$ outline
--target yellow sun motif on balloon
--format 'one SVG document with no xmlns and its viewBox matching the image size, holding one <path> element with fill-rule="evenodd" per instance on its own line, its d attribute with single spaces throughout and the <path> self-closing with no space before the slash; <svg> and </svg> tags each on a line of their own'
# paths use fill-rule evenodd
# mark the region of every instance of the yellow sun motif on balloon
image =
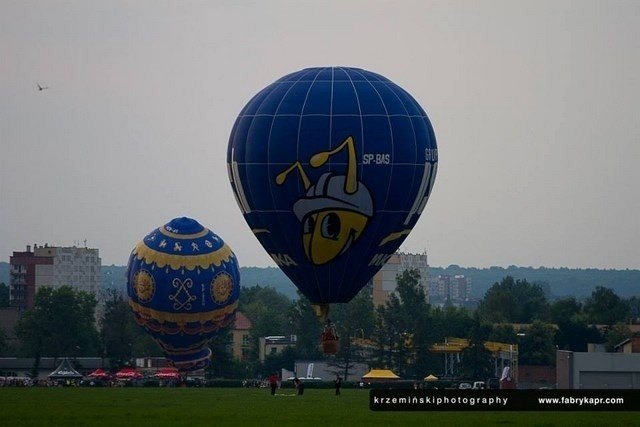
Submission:
<svg viewBox="0 0 640 427">
<path fill-rule="evenodd" d="M 234 285 L 233 278 L 226 272 L 221 272 L 216 275 L 214 279 L 211 283 L 210 292 L 211 290 L 211 296 L 214 302 L 218 304 L 224 304 L 231 297 L 233 290 Z"/>
<path fill-rule="evenodd" d="M 136 294 L 139 300 L 143 302 L 147 302 L 151 300 L 155 292 L 155 282 L 153 278 L 150 273 L 145 270 L 141 270 L 136 272 L 133 280 L 133 286 Z"/>
</svg>

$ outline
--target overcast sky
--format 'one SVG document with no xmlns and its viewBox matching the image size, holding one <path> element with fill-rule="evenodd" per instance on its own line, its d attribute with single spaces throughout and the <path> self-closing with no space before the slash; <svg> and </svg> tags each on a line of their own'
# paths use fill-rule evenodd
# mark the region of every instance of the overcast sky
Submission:
<svg viewBox="0 0 640 427">
<path fill-rule="evenodd" d="M 155 228 L 178 216 L 191 216 L 221 236 L 236 253 L 242 266 L 275 266 L 249 230 L 234 199 L 225 168 L 228 138 L 237 114 L 255 93 L 285 74 L 312 66 L 355 66 L 382 74 L 413 94 L 433 123 L 439 150 L 439 173 L 426 210 L 401 249 L 410 252 L 427 252 L 430 266 L 457 265 L 471 267 L 510 266 L 640 269 L 640 1 L 492 0 L 293 1 L 56 1 L 0 0 L 0 262 L 33 243 L 67 246 L 77 243 L 99 249 L 103 264 L 126 265 L 132 247 Z M 39 92 L 37 83 L 49 88 Z"/>
</svg>

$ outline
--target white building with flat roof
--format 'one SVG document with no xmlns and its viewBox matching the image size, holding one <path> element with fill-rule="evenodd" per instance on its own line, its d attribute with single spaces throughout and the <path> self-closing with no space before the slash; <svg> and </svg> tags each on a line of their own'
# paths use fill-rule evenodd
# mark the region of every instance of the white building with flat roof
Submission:
<svg viewBox="0 0 640 427">
<path fill-rule="evenodd" d="M 101 260 L 98 249 L 74 246 L 70 247 L 63 247 L 34 244 L 33 249 L 28 244 L 25 252 L 14 252 L 10 259 L 10 305 L 22 310 L 32 308 L 34 303 L 34 297 L 38 289 L 42 287 L 58 288 L 66 285 L 76 290 L 93 294 L 98 302 L 97 311 L 97 317 L 101 314 L 104 298 L 104 294 L 101 283 Z"/>
<path fill-rule="evenodd" d="M 68 247 L 34 246 L 34 253 L 36 257 L 51 257 L 54 262 L 50 265 L 44 265 L 39 268 L 37 276 L 39 278 L 37 285 L 56 288 L 67 285 L 75 289 L 96 295 L 96 299 L 102 293 L 101 282 L 101 262 L 98 249 L 83 247 Z"/>
<path fill-rule="evenodd" d="M 420 254 L 414 254 L 399 252 L 395 252 L 386 263 L 371 280 L 371 287 L 373 295 L 373 302 L 375 306 L 384 305 L 388 300 L 390 295 L 396 290 L 397 280 L 397 276 L 402 274 L 405 270 L 416 269 L 420 274 L 420 285 L 424 290 L 427 301 L 429 300 L 429 269 L 426 253 Z"/>
</svg>

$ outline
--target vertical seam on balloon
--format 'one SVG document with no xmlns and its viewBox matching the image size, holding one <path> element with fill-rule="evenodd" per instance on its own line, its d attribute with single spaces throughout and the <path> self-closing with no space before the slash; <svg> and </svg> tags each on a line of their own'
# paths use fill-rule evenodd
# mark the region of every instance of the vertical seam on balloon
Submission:
<svg viewBox="0 0 640 427">
<path fill-rule="evenodd" d="M 300 155 L 299 151 L 300 141 L 300 131 L 302 127 L 302 122 L 304 115 L 304 110 L 308 101 L 310 93 L 320 74 L 324 71 L 326 67 L 318 68 L 315 75 L 312 80 L 304 100 L 302 107 L 299 121 L 298 126 L 298 132 L 296 144 L 296 151 L 297 149 L 296 157 L 298 160 Z M 317 290 L 316 294 L 320 296 L 320 300 L 324 300 L 323 288 L 322 290 L 321 282 L 316 274 L 312 276 L 315 281 L 315 287 Z M 312 282 L 308 281 L 308 283 L 310 287 Z M 302 193 L 306 195 L 306 190 Z M 305 281 L 309 279 L 306 276 Z M 300 184 L 298 182 L 298 187 Z M 311 301 L 312 303 L 315 301 Z"/>
<path fill-rule="evenodd" d="M 335 67 L 331 67 L 331 82 L 330 93 L 329 116 L 329 133 L 328 150 L 331 150 L 332 142 L 333 120 L 333 111 L 334 91 Z M 328 160 L 329 167 L 331 170 L 331 156 Z"/>
<path fill-rule="evenodd" d="M 389 127 L 390 149 L 391 156 L 394 156 L 395 139 L 394 138 L 393 127 L 390 118 L 388 109 L 386 104 L 384 98 L 376 87 L 367 77 L 366 81 L 372 88 L 378 96 L 386 114 L 387 122 Z M 384 202 L 382 206 L 386 207 L 388 203 L 394 169 L 395 169 L 395 159 L 392 158 L 386 194 Z M 376 81 L 386 86 L 388 81 L 386 78 L 380 78 Z M 381 221 L 377 221 L 378 224 L 374 234 L 377 235 L 380 228 Z M 381 265 L 372 276 L 370 280 L 382 269 Z M 376 213 L 377 215 L 380 209 L 376 209 Z M 393 253 L 390 254 L 386 253 L 386 255 L 392 255 Z"/>
<path fill-rule="evenodd" d="M 417 166 L 418 150 L 417 143 L 416 130 L 413 122 L 412 117 L 403 99 L 398 95 L 398 91 L 402 91 L 403 94 L 408 95 L 403 89 L 398 86 L 394 87 L 398 90 L 392 90 L 392 89 L 390 84 L 384 83 L 390 90 L 404 109 L 408 120 L 411 126 L 413 136 L 414 154 L 413 164 Z M 422 175 L 416 173 L 416 168 L 414 167 L 413 169 L 410 188 L 413 189 L 416 181 L 416 177 Z M 410 208 L 412 211 L 414 203 L 415 205 L 416 201 L 414 200 Z M 414 102 L 410 97 L 409 101 Z M 424 171 L 424 164 L 423 169 Z"/>
<path fill-rule="evenodd" d="M 266 92 L 265 95 L 262 99 L 252 115 L 251 123 L 247 132 L 247 136 L 244 140 L 248 139 L 249 132 L 251 128 L 254 124 L 254 120 L 258 117 L 258 113 L 263 105 L 270 97 L 279 84 L 279 80 L 271 84 L 262 90 Z M 248 173 L 246 168 L 247 160 L 246 152 L 249 147 L 245 140 L 245 149 L 244 160 L 245 158 L 244 176 L 247 177 Z M 247 190 L 249 194 L 249 200 L 253 200 L 253 196 L 254 190 L 251 185 L 247 185 Z M 253 235 L 259 243 L 264 249 L 269 257 L 271 257 L 271 253 L 264 246 L 258 237 L 259 236 Z M 270 240 L 270 236 L 265 235 L 263 239 Z M 247 178 L 245 178 L 248 184 L 251 181 Z M 273 124 L 274 117 L 272 117 L 272 126 Z M 267 148 L 267 158 L 268 156 L 268 146 Z M 264 210 L 263 206 L 260 210 Z M 260 221 L 261 225 L 264 221 Z"/>
<path fill-rule="evenodd" d="M 383 106 L 386 116 L 389 128 L 389 134 L 391 146 L 390 147 L 393 156 L 394 140 L 393 130 L 387 107 L 382 96 L 373 83 L 367 76 L 363 74 L 366 83 L 374 90 Z M 384 203 L 380 203 L 377 199 L 374 214 L 378 217 L 381 205 L 386 207 L 388 200 L 388 196 L 391 185 L 394 168 L 394 164 L 392 160 L 390 169 L 390 173 L 387 185 L 387 189 Z M 380 228 L 382 222 L 378 219 L 375 230 L 373 230 L 373 234 L 376 235 Z M 386 78 L 380 78 L 376 81 L 383 83 L 386 81 Z M 373 275 L 375 275 L 381 268 L 380 266 Z M 373 279 L 373 276 L 369 279 L 369 280 Z"/>
<path fill-rule="evenodd" d="M 362 108 L 357 88 L 350 73 L 351 72 L 357 72 L 352 69 L 344 69 L 340 66 L 340 70 L 344 72 L 348 79 L 354 92 L 358 108 L 358 112 L 360 123 L 360 131 L 361 135 L 359 143 L 361 147 L 360 155 L 361 157 L 364 150 L 365 143 L 364 138 L 364 128 Z M 343 270 L 341 276 L 342 279 L 337 286 L 337 290 L 333 295 L 341 295 L 345 276 L 344 271 L 354 264 L 350 262 L 351 256 L 350 257 L 352 251 L 348 250 L 344 255 L 346 258 L 343 264 Z M 358 176 L 361 177 L 363 170 L 361 158 L 360 156 L 359 168 L 360 167 Z M 359 293 L 362 288 L 360 288 L 356 294 Z"/>
<path fill-rule="evenodd" d="M 266 87 L 263 91 L 268 91 L 260 102 L 252 115 L 250 128 L 253 124 L 253 122 L 259 115 L 258 113 L 263 104 L 273 95 L 273 91 L 277 89 L 283 83 L 284 77 L 277 80 Z M 269 155 L 270 133 L 267 141 L 265 165 L 267 165 L 267 175 L 269 172 Z M 247 185 L 250 200 L 254 199 L 252 195 L 256 191 L 249 185 Z M 275 120 L 276 115 L 272 113 L 271 118 L 270 132 L 273 127 L 273 123 Z M 255 235 L 256 238 L 263 247 L 269 257 L 271 257 L 271 254 Z M 244 176 L 247 177 L 246 158 L 246 154 L 245 156 L 245 171 Z M 269 235 L 265 235 L 263 238 L 267 240 L 273 239 Z M 273 197 L 270 188 L 270 193 L 272 201 L 272 207 L 273 205 Z M 245 142 L 245 153 L 248 147 Z M 265 209 L 262 207 L 261 211 Z M 273 246 L 270 243 L 269 246 Z"/>
<path fill-rule="evenodd" d="M 245 114 L 249 106 L 262 94 L 264 94 L 260 105 L 264 102 L 264 98 L 268 97 L 267 89 L 271 86 L 268 86 L 253 96 L 241 110 L 232 129 L 230 139 L 230 145 L 228 148 L 228 159 L 230 168 L 233 170 L 234 158 L 234 151 L 236 148 L 236 137 L 235 133 L 238 120 L 250 118 L 250 122 L 247 128 L 250 128 L 256 116 L 255 112 L 249 115 Z M 235 182 L 240 181 L 240 187 L 244 187 L 242 183 L 240 168 L 241 163 L 235 161 L 237 173 L 234 175 L 236 179 L 232 180 L 232 185 L 234 189 L 234 194 L 237 200 L 239 198 L 236 191 L 239 185 Z M 246 189 L 243 189 L 244 195 L 244 199 L 247 200 L 247 207 L 250 207 L 248 200 L 252 198 L 246 198 L 247 193 L 251 194 L 251 188 L 247 184 Z M 246 144 L 245 142 L 242 153 L 243 161 L 242 166 L 246 165 Z M 245 211 L 240 204 L 242 212 L 245 217 L 250 213 Z M 242 170 L 246 172 L 246 166 Z M 237 151 L 240 152 L 239 148 Z M 250 211 L 254 209 L 249 209 Z"/>
<path fill-rule="evenodd" d="M 416 177 L 422 176 L 414 204 L 417 208 L 414 213 L 409 212 L 412 217 L 418 215 L 414 223 L 414 227 L 427 204 L 429 198 L 434 184 L 437 171 L 437 162 L 428 162 L 426 160 L 420 164 L 422 167 L 422 174 L 416 172 L 418 168 L 414 168 L 414 176 L 413 180 L 415 183 Z M 403 90 L 404 98 L 411 103 L 418 112 L 420 118 L 428 131 L 428 138 L 424 143 L 435 141 L 434 131 L 425 111 L 415 99 L 407 92 Z M 420 153 L 418 149 L 419 138 L 413 120 L 411 120 L 412 128 L 414 136 L 415 152 L 415 158 L 414 162 L 417 167 Z M 405 223 L 411 222 L 413 219 L 408 218 Z M 403 105 L 406 105 L 403 99 L 399 98 Z M 409 115 L 409 118 L 411 119 L 415 116 Z M 413 210 L 414 206 L 410 208 Z"/>
</svg>

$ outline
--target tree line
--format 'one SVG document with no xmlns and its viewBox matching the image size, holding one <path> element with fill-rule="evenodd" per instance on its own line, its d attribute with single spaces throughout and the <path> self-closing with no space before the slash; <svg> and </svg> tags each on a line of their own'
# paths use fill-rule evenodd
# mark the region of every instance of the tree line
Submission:
<svg viewBox="0 0 640 427">
<path fill-rule="evenodd" d="M 429 351 L 433 345 L 451 337 L 467 338 L 469 343 L 456 367 L 455 375 L 468 378 L 488 378 L 496 375 L 492 356 L 482 344 L 488 340 L 518 345 L 520 365 L 555 365 L 555 349 L 586 351 L 589 343 L 603 344 L 611 352 L 618 343 L 632 336 L 627 323 L 640 311 L 639 297 L 621 298 L 613 290 L 598 285 L 584 302 L 572 297 L 550 300 L 544 284 L 531 283 L 508 276 L 490 286 L 475 310 L 448 305 L 434 306 L 429 304 L 417 270 L 406 270 L 397 277 L 397 288 L 384 305 L 374 307 L 370 291 L 364 289 L 350 303 L 332 305 L 329 317 L 338 330 L 342 345 L 337 355 L 323 355 L 318 344 L 323 326 L 314 314 L 310 301 L 300 294 L 295 300 L 268 286 L 257 285 L 242 289 L 238 309 L 251 320 L 250 347 L 243 361 L 234 359 L 231 353 L 232 332 L 228 328 L 210 342 L 214 358 L 207 375 L 218 378 L 259 378 L 282 368 L 292 370 L 296 360 L 326 360 L 347 380 L 355 362 L 365 363 L 372 368 L 389 368 L 404 378 L 422 378 L 428 373 L 442 374 L 445 369 L 443 356 Z M 136 324 L 125 296 L 113 290 L 109 292 L 103 308 L 96 313 L 97 301 L 93 295 L 65 286 L 58 288 L 38 288 L 34 308 L 25 311 L 15 331 L 17 341 L 12 343 L 0 333 L 0 356 L 41 357 L 102 357 L 113 370 L 132 362 L 132 358 L 162 356 L 159 346 Z M 269 335 L 296 335 L 296 344 L 281 353 L 267 356 L 263 363 L 259 359 L 259 338 Z"/>
<path fill-rule="evenodd" d="M 586 298 L 597 285 L 612 289 L 619 295 L 625 297 L 631 297 L 637 294 L 638 283 L 640 282 L 640 269 L 603 269 L 587 268 L 583 269 L 563 267 L 559 268 L 514 266 L 502 267 L 495 266 L 486 268 L 466 267 L 451 265 L 447 267 L 438 267 L 430 266 L 430 272 L 431 276 L 446 275 L 450 276 L 463 275 L 473 281 L 472 296 L 478 298 L 482 297 L 489 288 L 506 277 L 512 277 L 516 279 L 525 279 L 532 283 L 544 284 L 551 297 L 556 298 L 574 296 L 580 299 Z"/>
</svg>

